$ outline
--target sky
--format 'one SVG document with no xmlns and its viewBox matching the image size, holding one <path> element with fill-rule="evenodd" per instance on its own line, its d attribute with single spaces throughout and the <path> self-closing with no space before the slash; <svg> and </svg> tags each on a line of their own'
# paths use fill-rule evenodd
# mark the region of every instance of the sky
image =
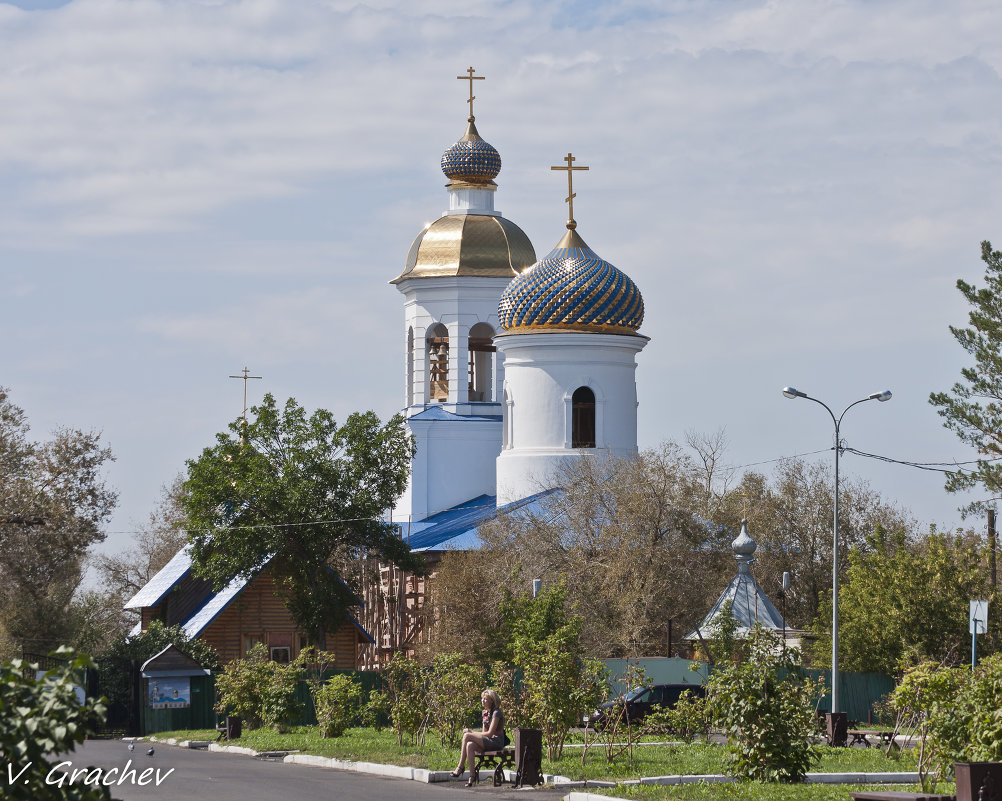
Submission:
<svg viewBox="0 0 1002 801">
<path fill-rule="evenodd" d="M 639 446 L 725 429 L 729 466 L 768 472 L 776 459 L 797 454 L 832 460 L 833 425 L 824 408 L 780 394 L 789 384 L 840 409 L 874 391 L 893 390 L 891 402 L 862 404 L 846 414 L 841 435 L 850 447 L 904 461 L 937 462 L 972 459 L 928 403 L 929 392 L 950 389 L 969 359 L 948 332 L 968 318 L 955 280 L 982 281 L 981 240 L 1002 240 L 1002 39 L 1002 6 L 991 0 L 772 0 L 481 1 L 219 0 L 0 0 L 0 378 L 42 439 L 59 425 L 98 431 L 117 456 L 106 477 L 121 493 L 105 549 L 124 549 L 171 479 L 242 411 L 242 383 L 227 377 L 251 368 L 250 403 L 266 392 L 344 417 L 355 409 L 391 415 L 404 403 L 403 298 L 392 285 L 415 235 L 449 206 L 438 159 L 465 131 L 467 85 L 455 78 L 475 66 L 477 127 L 504 160 L 495 206 L 526 231 L 541 258 L 560 240 L 566 215 L 564 174 L 550 171 L 568 151 L 591 170 L 575 175 L 577 230 L 597 253 L 633 277 L 645 297 L 648 345 L 638 358 Z M 942 474 L 845 454 L 841 466 L 928 525 L 961 526 L 957 507 L 978 497 L 945 494 Z"/>
</svg>

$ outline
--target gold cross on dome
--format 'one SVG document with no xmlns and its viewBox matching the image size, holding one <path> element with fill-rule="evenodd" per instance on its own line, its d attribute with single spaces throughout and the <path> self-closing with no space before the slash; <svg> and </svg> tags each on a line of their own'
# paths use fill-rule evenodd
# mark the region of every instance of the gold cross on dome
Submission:
<svg viewBox="0 0 1002 801">
<path fill-rule="evenodd" d="M 469 122 L 474 122 L 473 101 L 476 99 L 473 93 L 473 81 L 478 80 L 486 80 L 485 76 L 474 76 L 475 69 L 471 65 L 466 72 L 469 73 L 465 76 L 457 76 L 458 80 L 469 80 L 469 97 L 468 101 L 470 108 Z"/>
<path fill-rule="evenodd" d="M 589 166 L 571 166 L 576 159 L 570 152 L 563 160 L 567 163 L 567 167 L 559 166 L 551 166 L 551 170 L 562 171 L 566 171 L 568 178 L 568 196 L 565 200 L 569 206 L 569 217 L 567 225 L 568 229 L 573 229 L 576 225 L 573 212 L 573 200 L 576 195 L 573 191 L 572 176 L 574 170 L 589 170 Z"/>
</svg>

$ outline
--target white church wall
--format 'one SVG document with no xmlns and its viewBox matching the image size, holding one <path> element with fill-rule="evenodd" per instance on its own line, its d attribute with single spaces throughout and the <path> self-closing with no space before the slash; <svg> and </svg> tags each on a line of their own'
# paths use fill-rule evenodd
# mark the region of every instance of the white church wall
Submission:
<svg viewBox="0 0 1002 801">
<path fill-rule="evenodd" d="M 453 507 L 481 495 L 494 495 L 496 486 L 496 459 L 501 447 L 502 420 L 423 420 L 411 418 L 407 422 L 417 448 L 407 489 L 393 512 L 396 521 L 417 520 Z"/>
<path fill-rule="evenodd" d="M 637 432 L 636 355 L 649 340 L 642 336 L 569 332 L 503 334 L 495 339 L 499 354 L 503 357 L 506 425 L 504 447 L 497 461 L 498 506 L 521 499 L 553 485 L 553 479 L 569 461 L 592 455 L 623 457 L 637 452 Z M 577 450 L 571 447 L 571 398 L 575 390 L 584 385 L 595 393 L 595 448 Z"/>
</svg>

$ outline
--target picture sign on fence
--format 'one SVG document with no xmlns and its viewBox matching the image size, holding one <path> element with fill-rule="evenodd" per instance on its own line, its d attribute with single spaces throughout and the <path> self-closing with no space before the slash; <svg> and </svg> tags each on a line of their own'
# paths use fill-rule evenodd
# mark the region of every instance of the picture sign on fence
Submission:
<svg viewBox="0 0 1002 801">
<path fill-rule="evenodd" d="M 150 679 L 149 685 L 150 689 L 150 706 L 154 709 L 173 709 L 186 708 L 190 706 L 190 677 L 171 677 Z"/>
</svg>

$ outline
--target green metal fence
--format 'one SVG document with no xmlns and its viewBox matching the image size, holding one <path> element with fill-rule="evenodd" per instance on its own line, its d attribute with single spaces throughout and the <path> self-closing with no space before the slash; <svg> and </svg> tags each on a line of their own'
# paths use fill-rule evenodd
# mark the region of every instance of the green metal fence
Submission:
<svg viewBox="0 0 1002 801">
<path fill-rule="evenodd" d="M 144 680 L 140 717 L 141 733 L 147 735 L 165 731 L 211 729 L 217 725 L 217 714 L 214 708 L 216 700 L 214 676 L 191 677 L 191 698 L 189 707 L 180 709 L 152 709 L 149 704 L 148 680 Z M 308 685 L 304 680 L 297 684 L 295 695 L 301 709 L 300 713 L 291 725 L 313 725 L 317 723 L 314 707 Z M 382 689 L 381 675 L 375 671 L 332 670 L 324 673 L 324 680 L 336 674 L 352 675 L 361 685 L 366 700 L 371 689 Z"/>
</svg>

